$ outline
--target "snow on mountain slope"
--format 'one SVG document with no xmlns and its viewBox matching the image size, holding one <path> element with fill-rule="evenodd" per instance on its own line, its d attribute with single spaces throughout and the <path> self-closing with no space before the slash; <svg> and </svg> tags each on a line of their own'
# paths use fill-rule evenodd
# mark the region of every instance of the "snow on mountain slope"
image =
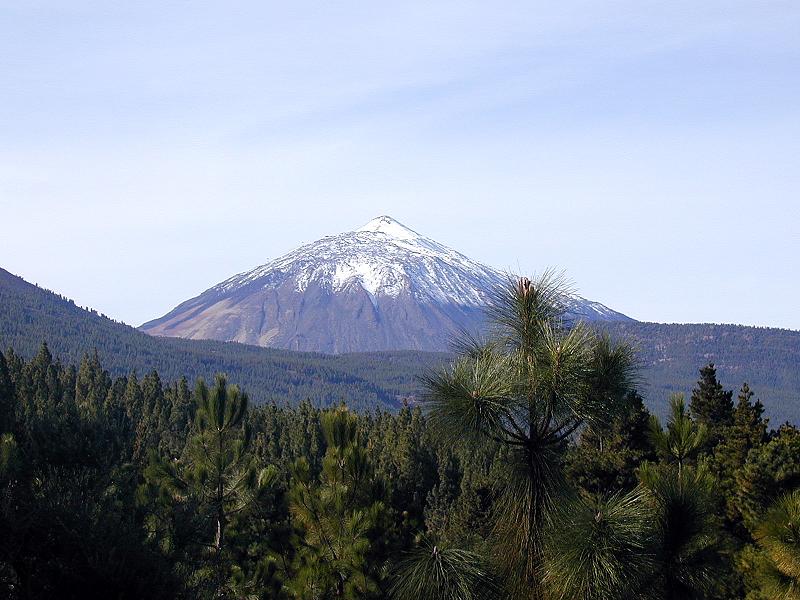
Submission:
<svg viewBox="0 0 800 600">
<path fill-rule="evenodd" d="M 274 287 L 289 278 L 295 278 L 298 291 L 304 291 L 313 280 L 337 293 L 356 283 L 372 296 L 382 295 L 396 297 L 404 290 L 408 290 L 420 301 L 450 302 L 463 305 L 478 306 L 485 304 L 487 289 L 506 280 L 504 275 L 430 239 L 423 237 L 389 217 L 384 216 L 376 218 L 360 229 L 323 239 L 303 246 L 280 258 L 247 272 L 235 276 L 212 288 L 222 292 L 234 290 L 255 281 Z"/>
<path fill-rule="evenodd" d="M 483 310 L 494 287 L 508 283 L 508 276 L 416 232 L 387 216 L 378 217 L 357 230 L 312 242 L 255 269 L 236 275 L 182 304 L 163 317 L 140 327 L 150 334 L 205 339 L 218 339 L 304 350 L 335 352 L 400 349 L 445 350 L 449 336 L 459 329 L 476 330 L 483 320 Z M 628 320 L 626 316 L 576 295 L 567 299 L 571 314 L 589 320 Z"/>
</svg>

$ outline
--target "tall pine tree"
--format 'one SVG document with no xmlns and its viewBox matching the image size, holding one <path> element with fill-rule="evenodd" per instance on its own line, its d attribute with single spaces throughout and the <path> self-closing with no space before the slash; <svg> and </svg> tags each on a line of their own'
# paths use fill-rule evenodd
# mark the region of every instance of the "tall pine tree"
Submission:
<svg viewBox="0 0 800 600">
<path fill-rule="evenodd" d="M 736 478 L 744 467 L 750 450 L 761 448 L 768 440 L 767 429 L 768 421 L 763 418 L 764 406 L 759 400 L 752 401 L 754 394 L 746 382 L 744 383 L 738 396 L 737 406 L 734 411 L 732 425 L 724 430 L 724 437 L 715 448 L 711 464 L 718 476 L 725 505 L 725 514 L 728 527 L 740 537 L 746 533 L 740 528 L 741 516 L 735 501 L 737 486 Z"/>
<path fill-rule="evenodd" d="M 160 523 L 169 522 L 177 508 L 194 512 L 193 535 L 187 537 L 187 548 L 195 544 L 206 550 L 199 556 L 190 554 L 187 563 L 196 565 L 192 579 L 197 585 L 197 594 L 204 597 L 224 597 L 232 584 L 234 573 L 241 573 L 232 559 L 228 539 L 229 528 L 252 507 L 266 487 L 273 483 L 277 475 L 273 467 L 258 469 L 250 448 L 251 434 L 244 421 L 249 399 L 237 386 L 228 384 L 224 376 L 218 374 L 214 387 L 209 389 L 201 379 L 195 390 L 196 411 L 194 432 L 188 443 L 183 460 L 178 462 L 163 460 L 154 453 L 144 475 L 148 483 L 159 491 L 163 509 Z M 162 548 L 171 548 L 179 538 L 174 528 L 162 529 Z"/>
<path fill-rule="evenodd" d="M 700 378 L 692 392 L 690 403 L 691 414 L 697 423 L 705 426 L 708 431 L 705 447 L 706 450 L 711 450 L 719 443 L 723 436 L 724 428 L 729 427 L 733 422 L 733 408 L 732 391 L 726 391 L 717 379 L 715 365 L 711 363 L 700 369 Z"/>
</svg>

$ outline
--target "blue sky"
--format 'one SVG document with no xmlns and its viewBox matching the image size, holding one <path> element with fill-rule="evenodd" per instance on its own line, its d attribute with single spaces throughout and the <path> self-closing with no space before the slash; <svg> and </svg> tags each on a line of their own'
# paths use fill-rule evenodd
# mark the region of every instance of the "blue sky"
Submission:
<svg viewBox="0 0 800 600">
<path fill-rule="evenodd" d="M 635 2 L 284 2 L 16 2 L 0 6 L 0 266 L 134 325 L 156 317 L 215 283 L 321 236 L 355 228 L 382 213 L 488 264 L 528 273 L 551 267 L 564 269 L 582 294 L 639 319 L 666 322 L 730 322 L 800 329 L 800 6 L 799 2 Z"/>
</svg>

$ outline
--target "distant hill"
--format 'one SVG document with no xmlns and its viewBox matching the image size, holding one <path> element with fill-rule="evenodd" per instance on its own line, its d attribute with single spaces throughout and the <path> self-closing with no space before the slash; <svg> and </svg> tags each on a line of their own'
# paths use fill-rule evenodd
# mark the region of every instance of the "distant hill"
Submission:
<svg viewBox="0 0 800 600">
<path fill-rule="evenodd" d="M 191 381 L 199 376 L 211 379 L 216 372 L 224 372 L 247 391 L 254 401 L 296 404 L 307 398 L 315 403 L 327 405 L 344 401 L 356 408 L 374 407 L 397 408 L 405 397 L 412 395 L 417 391 L 416 375 L 444 356 L 414 352 L 392 352 L 334 356 L 255 347 L 242 344 L 152 337 L 133 328 L 77 306 L 70 300 L 31 284 L 0 268 L 0 349 L 10 348 L 27 357 L 33 356 L 43 341 L 47 342 L 53 354 L 65 362 L 76 363 L 87 353 L 97 350 L 103 365 L 117 375 L 126 374 L 135 368 L 140 374 L 155 368 L 164 379 L 174 380 L 185 374 Z"/>
<path fill-rule="evenodd" d="M 670 392 L 681 391 L 688 392 L 698 379 L 698 368 L 712 361 L 717 368 L 718 377 L 727 389 L 735 389 L 734 399 L 742 383 L 746 381 L 764 403 L 774 427 L 785 421 L 800 422 L 800 332 L 782 329 L 732 325 L 706 324 L 665 324 L 630 322 L 626 323 L 606 323 L 598 326 L 604 328 L 615 338 L 630 340 L 634 345 L 644 368 L 642 372 L 645 383 L 642 390 L 652 406 L 663 406 Z"/>
<path fill-rule="evenodd" d="M 245 388 L 254 400 L 296 403 L 306 398 L 323 405 L 345 400 L 356 408 L 376 406 L 393 409 L 405 398 L 418 396 L 417 374 L 447 359 L 447 354 L 414 351 L 376 352 L 329 355 L 263 348 L 236 343 L 151 337 L 131 327 L 75 305 L 72 301 L 40 288 L 0 269 L 0 349 L 11 347 L 24 356 L 33 356 L 45 339 L 55 355 L 68 362 L 78 362 L 84 353 L 96 348 L 104 364 L 116 374 L 124 374 L 135 368 L 141 373 L 154 368 L 166 379 L 209 377 L 221 370 Z M 724 387 L 737 390 L 745 380 L 764 403 L 774 426 L 784 421 L 800 422 L 800 332 L 778 329 L 706 324 L 673 325 L 632 322 L 607 322 L 600 325 L 615 338 L 630 340 L 638 349 L 643 368 L 641 389 L 651 409 L 662 415 L 670 391 L 690 391 L 698 376 L 699 367 L 714 361 Z"/>
</svg>

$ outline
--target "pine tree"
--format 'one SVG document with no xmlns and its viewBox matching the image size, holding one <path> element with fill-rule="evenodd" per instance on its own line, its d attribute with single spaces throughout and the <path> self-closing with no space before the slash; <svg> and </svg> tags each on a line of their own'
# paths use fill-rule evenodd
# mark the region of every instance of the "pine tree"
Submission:
<svg viewBox="0 0 800 600">
<path fill-rule="evenodd" d="M 370 547 L 370 534 L 384 509 L 383 502 L 375 501 L 376 483 L 366 449 L 359 441 L 358 418 L 343 407 L 322 413 L 321 426 L 327 446 L 319 482 L 314 481 L 308 461 L 302 458 L 293 464 L 290 509 L 301 530 L 302 540 L 292 576 L 287 584 L 293 597 L 304 599 L 333 597 L 355 599 L 371 597 L 378 593 L 378 583 L 366 560 Z"/>
<path fill-rule="evenodd" d="M 123 398 L 123 404 L 125 407 L 128 417 L 136 423 L 142 418 L 144 401 L 142 392 L 138 380 L 136 369 L 127 377 L 126 387 Z"/>
<path fill-rule="evenodd" d="M 492 600 L 501 598 L 500 588 L 484 558 L 473 552 L 452 548 L 447 548 L 426 542 L 407 554 L 398 564 L 389 596 L 395 600 Z"/>
<path fill-rule="evenodd" d="M 759 400 L 752 401 L 754 394 L 745 382 L 740 391 L 731 426 L 725 429 L 723 438 L 716 447 L 711 462 L 712 467 L 718 475 L 725 506 L 725 513 L 729 529 L 742 538 L 745 533 L 738 528 L 742 518 L 735 499 L 737 487 L 736 478 L 744 467 L 750 450 L 761 448 L 768 440 L 767 428 L 769 422 L 763 418 L 764 407 Z"/>
<path fill-rule="evenodd" d="M 455 502 L 458 497 L 462 475 L 457 458 L 451 452 L 440 452 L 438 458 L 438 482 L 429 493 L 425 503 L 425 519 L 426 531 L 435 539 L 447 540 L 450 533 Z"/>
<path fill-rule="evenodd" d="M 632 351 L 627 345 L 615 345 L 580 323 L 566 328 L 562 300 L 565 289 L 561 280 L 548 273 L 534 281 L 524 278 L 500 291 L 489 311 L 495 334 L 486 344 L 467 343 L 451 366 L 427 378 L 429 421 L 439 435 L 454 442 L 478 444 L 493 441 L 510 451 L 506 483 L 494 506 L 495 532 L 492 546 L 513 582 L 514 593 L 536 600 L 546 597 L 542 581 L 543 545 L 549 514 L 559 501 L 563 487 L 562 463 L 564 447 L 575 431 L 585 424 L 613 418 L 631 386 L 633 366 Z"/>
<path fill-rule="evenodd" d="M 738 470 L 735 476 L 734 508 L 742 518 L 749 531 L 754 532 L 767 508 L 783 494 L 800 487 L 800 430 L 790 425 L 783 425 L 767 443 L 754 447 L 748 454 L 744 467 Z"/>
<path fill-rule="evenodd" d="M 757 588 L 763 598 L 774 598 L 784 600 L 800 600 L 800 489 L 782 496 L 772 505 L 754 532 L 760 551 L 754 558 L 753 570 L 748 575 L 752 586 Z"/>
<path fill-rule="evenodd" d="M 655 597 L 671 600 L 682 600 L 688 598 L 706 598 L 717 585 L 722 568 L 719 554 L 723 545 L 719 520 L 716 515 L 717 497 L 715 493 L 717 482 L 710 472 L 702 454 L 708 436 L 706 424 L 694 421 L 686 411 L 683 394 L 673 394 L 670 399 L 670 415 L 664 430 L 655 416 L 651 416 L 651 437 L 661 461 L 657 463 L 645 462 L 638 471 L 640 481 L 650 497 L 654 512 L 656 529 L 656 570 L 646 584 L 650 592 L 657 590 Z"/>
<path fill-rule="evenodd" d="M 162 445 L 162 436 L 166 437 L 169 414 L 165 402 L 164 392 L 161 380 L 157 372 L 153 370 L 142 379 L 141 386 L 141 411 L 137 418 L 136 435 L 134 444 L 133 459 L 138 462 L 145 462 L 149 451 L 153 449 L 161 453 L 165 450 L 165 445 Z"/>
<path fill-rule="evenodd" d="M 130 598 L 174 596 L 174 589 L 164 576 L 169 567 L 145 546 L 141 521 L 133 504 L 133 493 L 138 475 L 117 450 L 126 443 L 105 403 L 78 405 L 68 384 L 75 381 L 75 370 L 54 362 L 48 348 L 44 345 L 32 362 L 14 361 L 16 372 L 12 379 L 22 384 L 17 397 L 21 407 L 14 435 L 0 434 L 0 463 L 5 463 L 0 479 L 7 478 L 0 487 L 0 589 L 14 597 L 49 598 L 105 597 Z"/>
<path fill-rule="evenodd" d="M 75 398 L 77 406 L 90 413 L 96 412 L 104 400 L 111 383 L 109 374 L 101 366 L 97 350 L 95 349 L 92 355 L 84 355 L 77 373 Z"/>
<path fill-rule="evenodd" d="M 578 443 L 569 451 L 565 468 L 566 475 L 584 494 L 602 497 L 632 490 L 638 483 L 636 471 L 642 462 L 655 459 L 655 451 L 650 434 L 650 416 L 640 395 L 633 390 L 626 396 L 624 405 L 618 415 L 608 423 L 599 422 L 585 428 L 581 434 Z"/>
<path fill-rule="evenodd" d="M 716 503 L 715 480 L 703 462 L 694 467 L 677 461 L 671 464 L 663 463 L 644 463 L 639 472 L 642 484 L 651 500 L 655 524 L 655 569 L 645 572 L 648 576 L 639 597 L 653 597 L 666 600 L 708 599 L 717 586 L 722 572 L 721 552 L 723 545 L 719 520 L 715 514 Z"/>
<path fill-rule="evenodd" d="M 683 393 L 672 394 L 670 401 L 670 413 L 665 431 L 661 426 L 657 417 L 651 416 L 650 424 L 651 430 L 651 437 L 660 458 L 667 463 L 676 465 L 679 472 L 686 466 L 692 464 L 704 446 L 708 435 L 706 426 L 701 423 L 697 423 L 687 414 Z"/>
<path fill-rule="evenodd" d="M 566 501 L 552 514 L 553 525 L 550 529 L 546 544 L 544 579 L 554 598 L 565 600 L 627 600 L 634 597 L 641 597 L 643 585 L 657 567 L 654 533 L 651 524 L 651 510 L 647 493 L 641 487 L 624 494 L 615 494 L 605 498 L 583 496 Z"/>
<path fill-rule="evenodd" d="M 715 365 L 711 363 L 700 369 L 700 378 L 692 392 L 690 403 L 690 410 L 693 417 L 697 422 L 707 428 L 708 434 L 704 448 L 709 452 L 723 439 L 724 429 L 733 423 L 733 408 L 732 391 L 725 391 L 717 379 Z"/>
<path fill-rule="evenodd" d="M 51 389 L 51 385 L 54 381 L 50 370 L 53 366 L 53 357 L 49 350 L 47 343 L 43 342 L 38 353 L 31 361 L 28 365 L 27 372 L 27 378 L 33 392 L 34 404 L 40 412 L 46 410 L 46 407 L 60 400 L 60 394 L 58 394 L 58 389 Z"/>
<path fill-rule="evenodd" d="M 69 365 L 67 368 L 63 369 L 60 375 L 60 386 L 63 392 L 63 400 L 68 403 L 74 404 L 75 400 L 77 374 L 77 370 L 74 365 Z"/>
<path fill-rule="evenodd" d="M 164 452 L 177 457 L 184 446 L 184 441 L 189 434 L 194 415 L 193 404 L 191 400 L 191 393 L 186 378 L 182 377 L 179 382 L 173 385 L 170 390 L 170 399 L 168 403 L 168 418 L 167 431 L 163 433 L 167 439 L 164 445 Z"/>
<path fill-rule="evenodd" d="M 202 544 L 207 550 L 205 560 L 197 572 L 197 578 L 207 592 L 216 597 L 224 596 L 232 573 L 232 565 L 227 542 L 227 534 L 233 520 L 242 515 L 256 502 L 260 495 L 275 479 L 277 474 L 274 468 L 258 470 L 250 450 L 250 431 L 243 426 L 248 404 L 248 397 L 234 385 L 229 385 L 225 377 L 218 374 L 213 388 L 209 389 L 203 381 L 199 380 L 195 390 L 196 415 L 194 431 L 182 460 L 176 463 L 162 460 L 154 452 L 145 473 L 146 480 L 160 492 L 168 514 L 176 504 L 187 505 L 195 509 L 200 536 L 193 542 Z M 171 532 L 161 532 L 169 536 Z"/>
</svg>

